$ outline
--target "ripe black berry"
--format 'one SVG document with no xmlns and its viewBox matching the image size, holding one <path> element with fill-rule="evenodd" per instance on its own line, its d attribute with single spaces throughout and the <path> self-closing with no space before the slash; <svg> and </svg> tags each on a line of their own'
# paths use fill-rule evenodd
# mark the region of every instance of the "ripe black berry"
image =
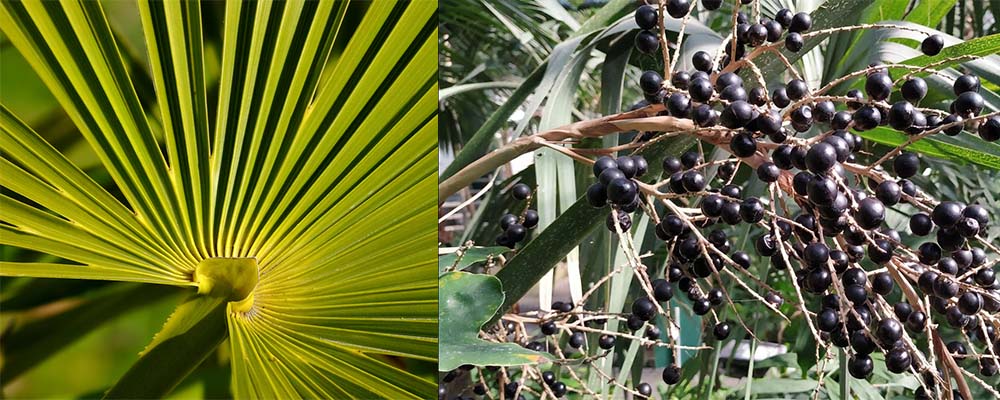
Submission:
<svg viewBox="0 0 1000 400">
<path fill-rule="evenodd" d="M 716 340 L 724 340 L 729 337 L 731 331 L 731 327 L 729 323 L 724 321 L 715 325 L 713 329 L 713 335 Z"/>
<path fill-rule="evenodd" d="M 953 85 L 953 90 L 955 95 L 959 95 L 963 93 L 973 91 L 978 92 L 980 87 L 980 81 L 977 76 L 971 75 L 966 74 L 956 79 Z"/>
<path fill-rule="evenodd" d="M 872 372 L 874 367 L 874 364 L 870 356 L 866 355 L 856 355 L 850 359 L 848 366 L 849 373 L 854 377 L 858 379 L 868 379 Z"/>
<path fill-rule="evenodd" d="M 858 203 L 858 210 L 855 215 L 858 225 L 865 229 L 873 229 L 879 226 L 885 219 L 885 209 L 883 204 L 875 198 L 867 198 Z"/>
<path fill-rule="evenodd" d="M 982 308 L 983 301 L 982 300 L 982 296 L 977 293 L 971 292 L 967 292 L 959 298 L 958 307 L 961 312 L 966 315 L 973 315 L 979 312 Z"/>
<path fill-rule="evenodd" d="M 880 320 L 877 331 L 877 335 L 879 339 L 883 344 L 883 345 L 890 346 L 901 339 L 903 334 L 903 326 L 899 321 L 889 318 Z"/>
<path fill-rule="evenodd" d="M 555 334 L 558 330 L 558 329 L 554 321 L 546 321 L 540 325 L 541 331 L 543 334 L 547 336 Z"/>
<path fill-rule="evenodd" d="M 683 153 L 681 157 L 681 162 L 685 168 L 689 169 L 694 167 L 699 164 L 703 162 L 701 155 L 696 151 L 688 151 Z"/>
<path fill-rule="evenodd" d="M 885 180 L 878 185 L 875 191 L 877 199 L 886 205 L 895 205 L 900 201 L 902 194 L 901 188 L 896 182 L 889 180 Z"/>
<path fill-rule="evenodd" d="M 912 103 L 916 103 L 923 99 L 926 96 L 928 89 L 926 82 L 922 78 L 914 77 L 909 79 L 901 86 L 900 91 L 904 99 Z"/>
<path fill-rule="evenodd" d="M 635 38 L 635 46 L 641 53 L 650 54 L 656 52 L 659 48 L 659 41 L 656 35 L 649 31 L 640 31 Z"/>
<path fill-rule="evenodd" d="M 984 107 L 984 98 L 978 93 L 973 91 L 969 91 L 960 94 L 952 104 L 953 112 L 957 113 L 965 117 L 973 117 L 979 115 L 982 111 Z"/>
<path fill-rule="evenodd" d="M 713 60 L 712 56 L 708 53 L 704 51 L 697 51 L 692 57 L 692 64 L 696 70 L 708 73 L 711 72 L 713 65 Z"/>
<path fill-rule="evenodd" d="M 702 4 L 705 9 L 710 10 L 714 10 L 718 9 L 721 5 L 723 1 L 724 0 L 702 0 Z"/>
<path fill-rule="evenodd" d="M 944 40 L 942 36 L 936 34 L 927 37 L 922 41 L 921 46 L 921 50 L 925 55 L 932 56 L 936 55 L 940 53 L 944 46 Z"/>
<path fill-rule="evenodd" d="M 688 12 L 690 8 L 690 4 L 689 0 L 669 0 L 666 6 L 667 12 L 670 16 L 674 18 L 679 19 L 683 18 Z"/>
<path fill-rule="evenodd" d="M 830 169 L 837 161 L 838 155 L 834 147 L 829 144 L 821 141 L 820 143 L 814 144 L 808 151 L 806 155 L 805 162 L 808 169 L 812 172 L 818 174 L 824 173 Z"/>
<path fill-rule="evenodd" d="M 656 300 L 660 302 L 665 302 L 671 299 L 673 295 L 673 291 L 672 287 L 668 281 L 661 279 L 657 279 L 652 282 L 653 289 L 653 293 Z"/>
<path fill-rule="evenodd" d="M 980 124 L 978 131 L 979 136 L 984 140 L 990 142 L 994 142 L 1000 139 L 1000 117 L 996 116 L 989 118 Z"/>
<path fill-rule="evenodd" d="M 804 32 L 808 30 L 812 27 L 812 20 L 810 15 L 804 12 L 800 12 L 795 14 L 792 18 L 790 23 L 788 27 L 789 32 L 800 33 Z"/>
<path fill-rule="evenodd" d="M 769 162 L 765 162 L 760 165 L 756 170 L 757 177 L 765 182 L 771 183 L 777 181 L 780 174 L 780 170 L 775 163 Z"/>
<path fill-rule="evenodd" d="M 949 228 L 957 224 L 962 217 L 964 206 L 960 203 L 951 201 L 940 202 L 933 210 L 931 216 L 934 223 L 938 226 L 945 228 Z"/>
<path fill-rule="evenodd" d="M 738 157 L 744 158 L 749 157 L 755 154 L 757 149 L 757 142 L 749 133 L 739 133 L 733 137 L 730 146 L 732 153 Z M 736 102 L 727 107 L 727 111 L 738 103 L 742 103 L 749 109 L 749 105 L 744 102 Z M 725 120 L 725 111 L 723 114 L 723 120 Z"/>
<path fill-rule="evenodd" d="M 607 202 L 607 190 L 606 186 L 598 182 L 588 187 L 586 195 L 589 204 L 596 208 L 601 208 L 605 206 Z"/>
<path fill-rule="evenodd" d="M 654 93 L 658 92 L 661 88 L 662 83 L 663 79 L 658 72 L 646 70 L 640 77 L 640 87 L 644 93 Z"/>
<path fill-rule="evenodd" d="M 683 174 L 682 183 L 685 189 L 690 192 L 695 192 L 700 191 L 704 189 L 706 185 L 705 179 L 703 175 L 697 171 L 689 170 Z"/>
<path fill-rule="evenodd" d="M 801 50 L 804 46 L 804 40 L 800 33 L 795 32 L 791 32 L 786 36 L 785 41 L 785 48 L 789 51 L 795 53 Z"/>
<path fill-rule="evenodd" d="M 525 228 L 531 229 L 535 227 L 539 221 L 539 216 L 537 211 L 528 209 L 524 215 L 524 220 L 523 224 Z"/>
<path fill-rule="evenodd" d="M 890 126 L 898 130 L 905 130 L 914 124 L 914 115 L 916 112 L 915 108 L 907 101 L 900 101 L 893 104 L 890 109 L 888 114 L 888 118 Z"/>
<path fill-rule="evenodd" d="M 836 184 L 832 179 L 819 175 L 815 175 L 808 181 L 807 191 L 809 199 L 813 204 L 820 205 L 829 205 L 833 203 L 838 193 Z"/>
<path fill-rule="evenodd" d="M 895 158 L 893 162 L 893 169 L 897 176 L 901 178 L 908 178 L 914 176 L 918 171 L 920 162 L 918 156 L 913 153 L 902 153 Z"/>
<path fill-rule="evenodd" d="M 908 351 L 904 348 L 893 348 L 886 356 L 886 366 L 889 371 L 895 373 L 902 373 L 909 369 L 912 362 Z"/>
<path fill-rule="evenodd" d="M 651 300 L 646 297 L 638 297 L 632 304 L 631 310 L 633 314 L 644 321 L 650 321 L 655 315 L 656 311 L 655 304 Z"/>
<path fill-rule="evenodd" d="M 610 182 L 607 186 L 607 198 L 612 202 L 619 205 L 625 205 L 630 203 L 635 199 L 637 192 L 637 187 L 632 180 L 624 178 L 619 178 Z"/>
<path fill-rule="evenodd" d="M 860 131 L 864 131 L 873 129 L 882 123 L 882 113 L 877 109 L 870 106 L 863 106 L 853 114 L 854 128 Z"/>
<path fill-rule="evenodd" d="M 877 72 L 868 76 L 865 86 L 865 90 L 869 97 L 878 101 L 884 100 L 890 96 L 893 85 L 892 81 L 888 74 L 881 72 Z"/>
<path fill-rule="evenodd" d="M 754 197 L 751 197 L 744 200 L 740 206 L 740 216 L 745 222 L 753 224 L 762 220 L 764 215 L 764 207 L 758 198 Z"/>
<path fill-rule="evenodd" d="M 611 335 L 605 334 L 599 338 L 598 344 L 601 349 L 608 350 L 613 348 L 615 344 L 615 337 Z"/>
<path fill-rule="evenodd" d="M 585 336 L 583 332 L 574 332 L 569 339 L 568 344 L 573 348 L 578 348 L 582 347 L 585 342 Z"/>
<path fill-rule="evenodd" d="M 656 8 L 650 5 L 642 5 L 635 11 L 635 20 L 640 29 L 647 30 L 653 29 L 657 25 L 658 15 Z"/>
<path fill-rule="evenodd" d="M 675 365 L 670 365 L 664 369 L 662 373 L 662 378 L 664 382 L 668 385 L 673 385 L 679 382 L 681 377 L 680 369 Z"/>
<path fill-rule="evenodd" d="M 667 97 L 666 104 L 667 108 L 671 115 L 676 117 L 683 118 L 687 117 L 690 109 L 690 100 L 688 96 L 680 92 L 676 92 Z"/>
<path fill-rule="evenodd" d="M 531 193 L 531 188 L 527 185 L 523 183 L 518 183 L 511 188 L 511 193 L 514 198 L 518 200 L 525 200 Z"/>
</svg>

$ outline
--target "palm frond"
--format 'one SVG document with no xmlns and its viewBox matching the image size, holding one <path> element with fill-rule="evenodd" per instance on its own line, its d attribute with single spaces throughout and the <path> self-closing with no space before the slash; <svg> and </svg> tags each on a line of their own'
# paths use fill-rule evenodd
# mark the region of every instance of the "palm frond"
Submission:
<svg viewBox="0 0 1000 400">
<path fill-rule="evenodd" d="M 0 244 L 50 253 L 69 263 L 1 261 L 0 275 L 129 281 L 195 287 L 194 270 L 205 258 L 256 258 L 259 277 L 248 311 L 230 305 L 226 315 L 231 346 L 234 395 L 241 398 L 407 398 L 428 397 L 434 385 L 387 361 L 386 356 L 436 360 L 436 293 L 434 241 L 437 78 L 435 64 L 437 28 L 434 8 L 419 3 L 277 2 L 208 4 L 140 1 L 138 9 L 154 93 L 139 93 L 134 61 L 110 25 L 105 5 L 95 2 L 4 2 L 0 8 L 3 33 L 34 69 L 98 157 L 125 201 L 120 201 L 5 107 L 0 108 L 0 184 L 18 196 L 0 196 Z"/>
</svg>

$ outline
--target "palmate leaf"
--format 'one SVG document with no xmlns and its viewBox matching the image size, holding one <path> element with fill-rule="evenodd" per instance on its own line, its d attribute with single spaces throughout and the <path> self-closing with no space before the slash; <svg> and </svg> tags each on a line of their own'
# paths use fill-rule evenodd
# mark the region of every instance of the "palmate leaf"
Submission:
<svg viewBox="0 0 1000 400">
<path fill-rule="evenodd" d="M 436 147 L 436 25 L 433 6 L 404 2 L 226 2 L 222 21 L 207 21 L 200 3 L 138 3 L 155 95 L 154 105 L 144 106 L 101 2 L 28 2 L 0 3 L 0 26 L 8 39 L 34 69 L 95 153 L 121 193 L 121 200 L 98 184 L 4 106 L 0 108 L 0 184 L 18 196 L 0 196 L 0 244 L 44 252 L 73 262 L 61 264 L 0 261 L 0 275 L 125 281 L 196 287 L 194 270 L 203 260 L 215 258 L 255 258 L 259 269 L 257 285 L 243 304 L 229 303 L 224 316 L 231 346 L 234 396 L 241 398 L 428 398 L 434 385 L 399 368 L 388 356 L 433 360 L 437 357 L 437 305 L 434 243 Z M 138 380 L 166 378 L 141 362 L 116 386 L 145 390 Z M 218 336 L 195 337 L 187 346 L 211 346 Z M 206 37 L 205 26 L 221 26 L 219 38 Z M 356 26 L 345 26 L 348 13 L 357 13 Z M 208 79 L 210 67 L 222 71 L 217 79 Z M 210 314 L 197 323 L 217 323 Z M 138 392 L 122 391 L 111 394 L 137 396 Z"/>
</svg>

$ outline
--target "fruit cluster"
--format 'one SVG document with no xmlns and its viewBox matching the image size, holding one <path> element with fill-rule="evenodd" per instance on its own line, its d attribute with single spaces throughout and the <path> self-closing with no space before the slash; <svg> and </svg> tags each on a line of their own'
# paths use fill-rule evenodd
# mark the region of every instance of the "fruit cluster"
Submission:
<svg viewBox="0 0 1000 400">
<path fill-rule="evenodd" d="M 669 250 L 663 271 L 641 269 L 639 276 L 645 293 L 632 301 L 629 313 L 621 316 L 585 310 L 571 303 L 558 302 L 537 318 L 541 342 L 506 321 L 504 340 L 512 337 L 530 349 L 563 354 L 556 335 L 567 331 L 569 349 L 586 348 L 586 332 L 599 333 L 597 359 L 611 354 L 619 339 L 661 343 L 661 331 L 654 322 L 659 315 L 670 321 L 669 306 L 676 288 L 686 296 L 693 314 L 704 317 L 715 340 L 732 337 L 737 323 L 719 318 L 724 304 L 733 304 L 722 283 L 742 276 L 756 280 L 749 271 L 756 257 L 734 249 L 725 227 L 748 224 L 755 253 L 771 271 L 781 271 L 791 278 L 797 297 L 792 303 L 805 318 L 819 345 L 843 348 L 850 356 L 848 371 L 855 379 L 869 379 L 874 368 L 873 353 L 884 352 L 887 369 L 894 373 L 912 372 L 921 378 L 915 399 L 939 398 L 951 381 L 944 382 L 940 371 L 975 358 L 981 376 L 994 376 L 1000 366 L 995 349 L 1000 347 L 1000 285 L 986 251 L 1000 252 L 996 245 L 983 239 L 991 218 L 982 205 L 936 200 L 925 194 L 911 179 L 921 172 L 920 157 L 900 146 L 871 162 L 862 133 L 884 126 L 910 135 L 911 142 L 940 132 L 951 137 L 973 129 L 986 141 L 1000 140 L 1000 115 L 985 114 L 978 76 L 964 74 L 952 84 L 955 96 L 947 112 L 919 106 L 928 92 L 928 83 L 916 75 L 920 70 L 875 64 L 842 79 L 863 78 L 863 90 L 854 89 L 839 97 L 826 94 L 830 87 L 812 88 L 797 75 L 776 87 L 744 83 L 741 73 L 750 62 L 747 48 L 783 45 L 788 51 L 801 52 L 810 36 L 811 16 L 786 9 L 753 23 L 736 7 L 734 34 L 717 57 L 703 51 L 692 54 L 693 71 L 643 72 L 638 83 L 648 107 L 663 115 L 694 122 L 698 138 L 733 155 L 728 159 L 705 162 L 701 150 L 663 158 L 664 181 L 651 184 L 639 181 L 648 171 L 647 160 L 640 155 L 604 156 L 593 161 L 594 183 L 587 188 L 586 199 L 595 208 L 611 206 L 606 225 L 611 232 L 629 235 L 634 211 L 649 213 L 657 236 Z M 648 55 L 667 45 L 656 32 L 662 21 L 657 6 L 641 4 L 635 12 L 637 50 Z M 741 289 L 777 313 L 786 300 L 778 292 L 757 279 L 762 295 L 745 285 Z M 732 182 L 742 164 L 753 169 L 752 177 L 764 185 L 768 196 L 743 195 L 749 188 Z M 688 0 L 668 0 L 662 7 L 671 18 L 684 19 L 694 7 Z M 889 208 L 911 214 L 907 233 L 892 229 L 885 223 Z M 938 55 L 944 48 L 944 38 L 929 34 L 919 47 L 926 55 Z M 561 397 L 567 389 L 550 370 L 540 375 L 547 391 Z M 662 372 L 662 381 L 670 386 L 682 380 L 679 366 L 670 364 Z M 601 331 L 608 318 L 620 318 L 631 333 Z M 653 394 L 648 382 L 626 389 L 639 399 Z M 526 388 L 504 376 L 507 399 Z M 518 220 L 509 213 L 505 243 L 517 243 L 509 229 Z M 704 10 L 718 10 L 722 0 L 701 0 Z M 940 343 L 946 353 L 938 354 L 929 343 Z M 904 243 L 923 242 L 914 249 Z M 948 372 L 959 382 L 961 373 Z"/>
<path fill-rule="evenodd" d="M 632 224 L 630 214 L 639 208 L 641 198 L 639 194 L 639 183 L 637 179 L 646 174 L 648 167 L 647 161 L 641 156 L 623 156 L 616 159 L 606 156 L 598 158 L 593 165 L 593 172 L 598 181 L 587 188 L 586 196 L 589 203 L 595 207 L 601 208 L 610 203 L 617 212 L 609 214 L 606 225 L 610 231 L 616 232 L 616 223 L 619 230 L 624 232 L 630 230 Z"/>
<path fill-rule="evenodd" d="M 519 216 L 510 213 L 503 215 L 500 219 L 499 224 L 500 228 L 503 232 L 497 237 L 496 242 L 498 245 L 505 246 L 512 249 L 520 242 L 527 238 L 527 231 L 534 228 L 538 224 L 539 218 L 537 211 L 526 207 L 523 213 Z M 518 183 L 513 186 L 510 191 L 511 196 L 516 200 L 525 201 L 528 206 L 530 206 L 533 190 L 527 185 L 523 183 Z"/>
</svg>

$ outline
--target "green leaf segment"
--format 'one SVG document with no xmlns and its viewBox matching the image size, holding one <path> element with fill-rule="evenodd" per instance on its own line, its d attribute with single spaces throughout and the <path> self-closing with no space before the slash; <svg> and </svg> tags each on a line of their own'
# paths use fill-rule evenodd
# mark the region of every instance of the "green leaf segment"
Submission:
<svg viewBox="0 0 1000 400">
<path fill-rule="evenodd" d="M 150 398 L 164 395 L 228 334 L 233 396 L 240 398 L 430 398 L 436 385 L 401 368 L 395 357 L 434 361 L 437 356 L 437 297 L 434 245 L 436 238 L 437 25 L 434 8 L 422 2 L 232 2 L 216 3 L 139 1 L 135 18 L 141 21 L 145 60 L 130 60 L 101 1 L 0 1 L 0 30 L 33 69 L 114 182 L 103 187 L 6 106 L 0 104 L 0 210 L 0 245 L 43 252 L 60 261 L 41 263 L 0 259 L 1 276 L 123 281 L 197 288 L 199 293 L 180 306 L 135 366 L 108 392 L 108 397 Z M 136 82 L 151 81 L 149 92 Z"/>
</svg>

